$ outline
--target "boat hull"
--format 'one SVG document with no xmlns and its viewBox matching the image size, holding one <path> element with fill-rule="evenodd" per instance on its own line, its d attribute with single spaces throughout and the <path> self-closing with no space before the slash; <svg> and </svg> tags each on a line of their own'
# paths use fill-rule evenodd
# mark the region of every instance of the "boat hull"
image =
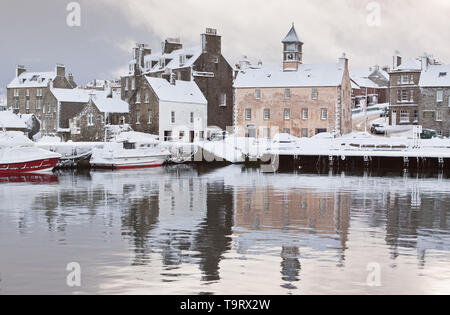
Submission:
<svg viewBox="0 0 450 315">
<path fill-rule="evenodd" d="M 92 168 L 97 169 L 112 169 L 116 170 L 135 169 L 151 168 L 162 167 L 165 161 L 166 157 L 165 156 L 161 157 L 145 158 L 129 159 L 131 158 L 123 159 L 113 159 L 108 161 L 96 162 L 91 162 Z"/>
<path fill-rule="evenodd" d="M 46 159 L 41 159 L 30 161 L 14 163 L 6 163 L 0 162 L 0 174 L 19 174 L 42 173 L 50 173 L 56 165 L 60 159 L 58 158 L 48 158 Z"/>
</svg>

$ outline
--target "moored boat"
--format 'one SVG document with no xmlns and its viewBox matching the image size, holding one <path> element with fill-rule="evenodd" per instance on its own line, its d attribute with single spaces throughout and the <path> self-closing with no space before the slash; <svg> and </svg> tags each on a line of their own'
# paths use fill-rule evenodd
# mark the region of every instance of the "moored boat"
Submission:
<svg viewBox="0 0 450 315">
<path fill-rule="evenodd" d="M 6 132 L 0 132 L 0 174 L 13 174 L 42 173 L 51 172 L 60 159 L 61 155 L 45 150 L 39 148 L 21 132 L 10 131 Z"/>
<path fill-rule="evenodd" d="M 138 141 L 131 139 L 122 139 L 107 143 L 106 142 L 103 148 L 94 148 L 92 152 L 90 163 L 93 169 L 133 169 L 159 167 L 163 166 L 170 154 L 170 152 L 160 146 L 159 140 L 154 139 L 143 141 Z"/>
</svg>

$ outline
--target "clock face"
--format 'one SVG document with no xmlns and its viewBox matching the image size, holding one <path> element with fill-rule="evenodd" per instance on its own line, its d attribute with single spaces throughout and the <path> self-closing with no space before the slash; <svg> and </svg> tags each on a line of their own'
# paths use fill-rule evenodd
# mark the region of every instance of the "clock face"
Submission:
<svg viewBox="0 0 450 315">
<path fill-rule="evenodd" d="M 294 58 L 294 55 L 292 54 L 288 54 L 288 58 L 286 59 L 291 60 L 295 59 Z"/>
</svg>

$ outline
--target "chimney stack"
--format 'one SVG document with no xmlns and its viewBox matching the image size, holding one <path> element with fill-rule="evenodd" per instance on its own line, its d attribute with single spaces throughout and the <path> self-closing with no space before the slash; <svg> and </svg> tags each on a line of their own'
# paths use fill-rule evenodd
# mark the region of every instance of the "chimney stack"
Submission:
<svg viewBox="0 0 450 315">
<path fill-rule="evenodd" d="M 18 65 L 16 69 L 16 77 L 19 77 L 22 73 L 26 72 L 26 68 L 22 65 Z"/>
<path fill-rule="evenodd" d="M 180 38 L 168 38 L 163 42 L 162 43 L 162 50 L 163 54 L 169 54 L 176 50 L 182 49 L 184 47 L 182 46 Z"/>
<path fill-rule="evenodd" d="M 346 57 L 346 53 L 343 53 L 341 57 L 339 59 L 339 63 L 344 66 L 344 69 L 348 69 L 348 58 Z"/>
<path fill-rule="evenodd" d="M 56 70 L 55 68 L 56 75 L 61 77 L 65 77 L 65 66 L 62 64 L 56 64 Z"/>
<path fill-rule="evenodd" d="M 202 34 L 201 33 L 202 45 L 202 49 L 203 53 L 209 53 L 217 55 L 221 55 L 221 36 L 217 35 L 217 29 L 210 28 L 206 28 L 206 32 Z"/>
<path fill-rule="evenodd" d="M 393 57 L 393 69 L 394 69 L 400 66 L 402 62 L 402 57 L 400 55 L 399 51 L 396 51 L 394 56 Z"/>
</svg>

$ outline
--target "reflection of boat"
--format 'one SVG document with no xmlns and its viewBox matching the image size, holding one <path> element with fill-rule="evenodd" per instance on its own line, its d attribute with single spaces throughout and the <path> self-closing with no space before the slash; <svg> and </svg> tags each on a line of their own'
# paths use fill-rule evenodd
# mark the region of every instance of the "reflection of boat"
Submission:
<svg viewBox="0 0 450 315">
<path fill-rule="evenodd" d="M 54 175 L 50 174 L 36 174 L 32 173 L 34 174 L 17 174 L 1 175 L 0 173 L 0 183 L 37 183 L 35 184 L 44 183 L 57 183 L 58 181 L 58 177 Z"/>
<path fill-rule="evenodd" d="M 47 172 L 52 171 L 62 155 L 55 153 L 38 148 L 35 144 L 20 132 L 8 131 L 10 132 L 0 132 L 0 174 L 17 174 L 41 172 Z"/>
<path fill-rule="evenodd" d="M 90 163 L 93 168 L 120 169 L 132 169 L 158 167 L 162 166 L 170 154 L 171 153 L 161 147 L 159 141 L 155 139 L 148 139 L 142 140 L 130 138 L 126 138 L 124 139 L 118 139 L 114 142 L 106 143 L 102 149 L 94 148 L 92 152 Z"/>
</svg>

